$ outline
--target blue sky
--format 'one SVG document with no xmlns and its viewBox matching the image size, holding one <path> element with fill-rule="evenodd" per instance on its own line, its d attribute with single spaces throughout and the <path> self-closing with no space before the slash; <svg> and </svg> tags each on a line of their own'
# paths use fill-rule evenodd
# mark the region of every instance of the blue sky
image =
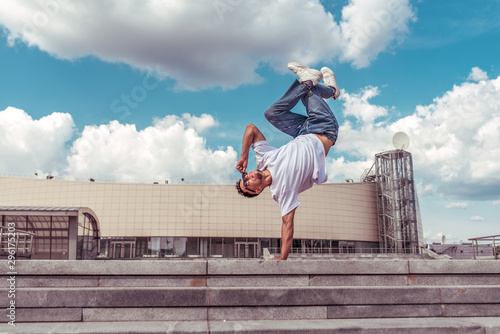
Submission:
<svg viewBox="0 0 500 334">
<path fill-rule="evenodd" d="M 317 68 L 327 65 L 334 70 L 342 92 L 340 100 L 328 101 L 341 126 L 338 142 L 328 156 L 329 182 L 343 182 L 347 177 L 358 181 L 362 172 L 371 166 L 375 153 L 393 149 L 391 141 L 393 133 L 404 131 L 409 135 L 425 235 L 430 241 L 440 241 L 442 235 L 455 242 L 478 236 L 500 234 L 500 72 L 500 1 L 484 1 L 433 1 L 356 0 L 344 1 L 239 1 L 235 0 L 193 1 L 73 1 L 67 0 L 7 1 L 0 2 L 0 155 L 0 174 L 34 175 L 55 174 L 57 178 L 111 180 L 200 180 L 210 182 L 228 182 L 238 176 L 234 166 L 239 156 L 242 134 L 247 123 L 256 123 L 273 146 L 284 145 L 290 139 L 271 127 L 263 116 L 264 110 L 284 93 L 295 77 L 285 68 L 288 61 L 298 61 Z"/>
</svg>

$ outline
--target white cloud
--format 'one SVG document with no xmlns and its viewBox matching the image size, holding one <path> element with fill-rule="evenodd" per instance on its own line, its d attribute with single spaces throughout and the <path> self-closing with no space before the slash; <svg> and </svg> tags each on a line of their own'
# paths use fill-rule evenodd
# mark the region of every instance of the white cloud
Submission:
<svg viewBox="0 0 500 334">
<path fill-rule="evenodd" d="M 473 221 L 484 221 L 485 219 L 484 217 L 480 216 L 474 216 L 470 217 L 470 220 Z"/>
<path fill-rule="evenodd" d="M 345 157 L 341 157 L 333 160 L 328 164 L 328 172 L 329 182 L 345 182 L 346 179 L 351 179 L 355 182 L 359 182 L 362 174 L 373 165 L 373 161 L 369 159 L 365 161 L 345 161 Z"/>
<path fill-rule="evenodd" d="M 464 202 L 453 202 L 455 203 L 450 203 L 446 205 L 445 204 L 445 208 L 451 209 L 452 208 L 464 208 L 462 209 L 468 208 L 468 203 Z"/>
<path fill-rule="evenodd" d="M 500 76 L 497 79 L 475 83 L 466 83 L 456 86 L 441 97 L 435 99 L 433 104 L 425 107 L 421 106 L 417 107 L 417 113 L 421 121 L 418 127 L 408 129 L 411 137 L 418 139 L 414 152 L 417 158 L 417 163 L 421 165 L 423 176 L 429 179 L 442 179 L 442 191 L 452 195 L 471 197 L 478 196 L 497 197 L 500 184 L 500 131 Z"/>
<path fill-rule="evenodd" d="M 422 182 L 418 182 L 416 186 L 417 186 L 417 194 L 420 196 L 431 195 L 435 193 L 435 185 L 430 183 L 424 184 Z"/>
<path fill-rule="evenodd" d="M 500 200 L 497 200 L 493 202 L 493 205 L 500 205 Z"/>
<path fill-rule="evenodd" d="M 64 113 L 53 113 L 38 120 L 35 120 L 29 115 L 25 111 L 11 107 L 0 112 L 0 157 L 0 171 L 6 172 L 11 171 L 26 175 L 33 175 L 35 172 L 55 174 L 60 170 L 65 161 L 67 151 L 64 144 L 71 139 L 74 129 L 74 123 L 71 115 Z"/>
<path fill-rule="evenodd" d="M 113 121 L 108 124 L 99 126 L 86 126 L 79 137 L 71 143 L 74 132 L 74 124 L 71 115 L 66 113 L 55 113 L 36 120 L 22 110 L 10 107 L 0 112 L 0 156 L 0 172 L 33 175 L 36 171 L 41 175 L 50 174 L 74 179 L 119 180 L 139 181 L 152 180 L 179 180 L 184 177 L 188 181 L 210 181 L 216 183 L 223 183 L 228 181 L 234 169 L 237 154 L 232 147 L 219 147 L 216 151 L 208 148 L 203 137 L 198 134 L 218 125 L 211 115 L 204 114 L 199 117 L 185 114 L 181 117 L 171 115 L 155 120 L 153 125 L 139 132 L 134 125 Z M 67 144 L 71 145 L 71 150 L 66 149 Z"/>
<path fill-rule="evenodd" d="M 475 81 L 487 80 L 488 78 L 487 72 L 483 70 L 478 67 L 473 67 L 468 77 L 468 80 Z"/>
<path fill-rule="evenodd" d="M 409 24 L 416 20 L 416 16 L 408 0 L 399 1 L 371 0 L 350 0 L 347 6 L 342 9 L 342 20 L 340 24 L 342 31 L 342 37 L 345 44 L 342 51 L 341 59 L 346 60 L 352 63 L 354 67 L 359 68 L 366 67 L 374 60 L 377 55 L 393 45 L 401 42 L 409 33 Z"/>
<path fill-rule="evenodd" d="M 372 123 L 376 119 L 382 116 L 387 115 L 387 109 L 384 107 L 373 105 L 369 103 L 369 100 L 376 96 L 380 93 L 377 87 L 368 86 L 363 89 L 360 93 L 351 93 L 343 92 L 340 99 L 344 101 L 344 116 L 353 116 L 359 121 L 366 123 Z"/>
<path fill-rule="evenodd" d="M 218 183 L 227 182 L 234 169 L 237 154 L 232 147 L 220 148 L 214 151 L 206 147 L 205 141 L 198 133 L 196 129 L 206 129 L 216 123 L 210 115 L 204 115 L 199 118 L 184 113 L 183 118 L 171 115 L 155 120 L 154 125 L 138 131 L 134 125 L 126 124 L 121 124 L 117 121 L 113 121 L 106 125 L 96 126 L 86 126 L 82 133 L 80 138 L 74 141 L 68 161 L 66 174 L 73 177 L 83 179 L 87 178 L 119 180 L 179 180 L 184 177 L 187 181 L 198 180 L 208 180 Z M 187 120 L 188 124 L 184 123 L 182 119 Z"/>
<path fill-rule="evenodd" d="M 201 117 L 194 116 L 187 113 L 183 113 L 182 117 L 187 123 L 187 127 L 189 127 L 193 128 L 196 132 L 201 133 L 202 133 L 213 127 L 218 126 L 218 122 L 210 115 L 206 114 L 202 114 Z"/>
<path fill-rule="evenodd" d="M 177 88 L 192 90 L 214 87 L 233 88 L 242 84 L 262 81 L 256 71 L 263 64 L 268 64 L 279 71 L 284 71 L 287 61 L 299 61 L 312 65 L 337 59 L 350 62 L 356 67 L 367 67 L 378 55 L 399 42 L 407 35 L 409 22 L 414 19 L 415 14 L 408 0 L 402 2 L 393 0 L 351 0 L 343 10 L 340 23 L 316 0 L 288 0 L 218 1 L 192 0 L 148 1 L 90 0 L 86 1 L 40 0 L 2 0 L 0 4 L 0 25 L 4 25 L 10 45 L 21 42 L 37 47 L 59 58 L 72 60 L 87 56 L 95 56 L 105 61 L 125 63 L 139 69 L 154 72 L 161 78 L 169 77 L 177 80 Z"/>
<path fill-rule="evenodd" d="M 383 120 L 385 107 L 371 105 L 367 96 L 373 96 L 375 89 L 368 86 L 362 94 L 346 94 L 343 113 L 348 116 L 356 116 L 356 122 L 349 120 L 340 126 L 339 140 L 335 146 L 336 152 L 351 157 L 344 163 L 348 163 L 355 158 L 362 161 L 372 159 L 375 153 L 392 148 L 391 139 L 395 132 L 404 131 L 410 136 L 411 143 L 408 149 L 412 154 L 415 174 L 425 184 L 436 184 L 435 191 L 448 196 L 465 199 L 477 199 L 498 198 L 500 191 L 500 111 L 500 77 L 494 79 L 477 82 L 467 82 L 457 85 L 427 106 L 417 106 L 415 112 L 392 123 L 381 121 L 375 124 L 370 122 L 375 116 L 370 119 L 369 115 L 374 115 Z M 336 168 L 343 170 L 339 159 Z M 372 113 L 363 113 L 373 109 Z"/>
</svg>

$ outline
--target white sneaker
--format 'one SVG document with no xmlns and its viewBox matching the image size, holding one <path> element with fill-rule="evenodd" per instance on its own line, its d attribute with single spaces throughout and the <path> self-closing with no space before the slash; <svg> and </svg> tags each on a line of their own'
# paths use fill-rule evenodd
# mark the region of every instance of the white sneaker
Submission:
<svg viewBox="0 0 500 334">
<path fill-rule="evenodd" d="M 329 68 L 324 66 L 321 70 L 323 76 L 323 80 L 326 85 L 331 87 L 335 89 L 335 93 L 332 97 L 335 99 L 339 98 L 340 92 L 336 79 L 334 72 Z"/>
<path fill-rule="evenodd" d="M 293 72 L 299 77 L 299 81 L 302 83 L 310 80 L 314 86 L 321 80 L 323 75 L 320 71 L 313 69 L 311 69 L 308 67 L 299 63 L 294 62 L 290 62 L 289 64 L 288 62 L 288 69 L 289 69 Z"/>
<path fill-rule="evenodd" d="M 269 260 L 275 256 L 271 255 L 268 249 L 269 248 L 265 248 L 263 249 L 264 253 L 263 256 L 266 261 Z"/>
</svg>

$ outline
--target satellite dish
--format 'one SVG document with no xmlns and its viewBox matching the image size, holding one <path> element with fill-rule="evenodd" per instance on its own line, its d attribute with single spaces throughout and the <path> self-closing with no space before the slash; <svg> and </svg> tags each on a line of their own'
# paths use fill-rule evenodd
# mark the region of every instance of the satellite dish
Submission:
<svg viewBox="0 0 500 334">
<path fill-rule="evenodd" d="M 396 132 L 398 133 L 394 134 L 393 139 L 392 141 L 395 148 L 403 150 L 409 147 L 410 140 L 407 134 L 403 132 Z"/>
</svg>

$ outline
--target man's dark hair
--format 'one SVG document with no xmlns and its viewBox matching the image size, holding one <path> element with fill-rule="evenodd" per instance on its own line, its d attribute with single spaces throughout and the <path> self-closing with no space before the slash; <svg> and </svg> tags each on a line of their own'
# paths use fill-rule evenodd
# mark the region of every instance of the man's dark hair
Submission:
<svg viewBox="0 0 500 334">
<path fill-rule="evenodd" d="M 260 193 L 252 194 L 245 192 L 242 191 L 240 184 L 241 179 L 239 179 L 236 183 L 236 187 L 235 187 L 239 194 L 245 197 L 250 198 L 260 195 L 258 194 Z"/>
</svg>

